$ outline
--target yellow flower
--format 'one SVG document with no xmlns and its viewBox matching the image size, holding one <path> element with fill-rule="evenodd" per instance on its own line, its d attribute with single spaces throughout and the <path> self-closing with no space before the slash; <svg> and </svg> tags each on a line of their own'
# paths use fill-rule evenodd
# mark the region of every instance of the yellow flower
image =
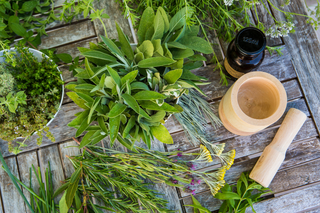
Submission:
<svg viewBox="0 0 320 213">
<path fill-rule="evenodd" d="M 193 160 L 196 161 L 202 161 L 211 162 L 213 161 L 211 155 L 211 154 L 207 148 L 205 148 L 207 147 L 201 144 L 200 147 L 201 151 L 199 156 L 195 159 Z"/>
<path fill-rule="evenodd" d="M 216 181 L 212 182 L 214 181 L 207 181 L 209 180 L 205 181 L 209 187 L 211 192 L 214 197 L 216 193 L 224 186 L 225 182 L 224 180 Z"/>
<path fill-rule="evenodd" d="M 221 154 L 219 157 L 221 160 L 223 165 L 227 167 L 226 168 L 228 171 L 232 165 L 233 165 L 236 152 L 235 150 L 232 150 L 226 153 Z"/>
</svg>

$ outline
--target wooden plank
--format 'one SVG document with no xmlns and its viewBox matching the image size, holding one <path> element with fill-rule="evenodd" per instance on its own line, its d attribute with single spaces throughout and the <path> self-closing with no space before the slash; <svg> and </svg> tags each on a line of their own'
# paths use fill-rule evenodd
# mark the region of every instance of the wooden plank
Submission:
<svg viewBox="0 0 320 213">
<path fill-rule="evenodd" d="M 130 42 L 134 42 L 129 23 L 127 19 L 125 19 L 123 14 L 122 13 L 122 9 L 118 1 L 102 0 L 98 0 L 100 1 L 94 1 L 93 4 L 94 8 L 97 9 L 101 10 L 101 8 L 104 8 L 103 14 L 107 14 L 111 17 L 108 19 L 103 19 L 103 21 L 105 25 L 107 33 L 107 36 L 111 39 L 118 39 L 118 36 L 115 23 L 116 21 L 120 27 L 121 27 L 123 31 L 128 37 Z M 97 19 L 93 21 L 97 36 L 98 36 L 99 41 L 101 41 L 100 35 L 101 35 L 105 36 L 105 32 L 103 26 L 100 21 L 100 20 Z"/>
<path fill-rule="evenodd" d="M 64 171 L 65 177 L 66 178 L 70 178 L 74 171 L 75 171 L 73 166 L 71 162 L 68 158 L 67 156 L 72 157 L 72 156 L 76 156 L 80 154 L 80 149 L 78 148 L 78 144 L 74 141 L 72 140 L 64 143 L 60 143 L 59 146 L 59 147 L 61 154 L 62 163 Z"/>
<path fill-rule="evenodd" d="M 272 182 L 270 186 L 272 190 L 276 193 L 295 188 L 299 186 L 318 181 L 319 177 L 318 173 L 319 169 L 316 164 L 319 164 L 319 151 L 320 145 L 319 138 L 316 138 L 309 141 L 301 141 L 291 144 L 286 154 L 286 157 L 284 162 L 281 166 L 275 178 Z M 252 169 L 258 159 L 258 155 L 257 158 L 248 160 L 241 162 L 236 163 L 228 170 L 226 174 L 225 179 L 228 184 L 236 184 L 236 182 L 242 172 L 249 171 Z M 197 187 L 197 192 L 200 193 L 195 196 L 198 201 L 211 211 L 217 210 L 221 206 L 221 201 L 212 197 L 210 191 L 205 191 L 201 192 L 201 187 Z M 187 205 L 192 203 L 191 197 L 187 197 L 182 200 Z M 186 207 L 187 212 L 192 212 L 192 208 Z M 289 167 L 295 165 L 299 166 L 289 168 Z M 306 164 L 303 162 L 309 162 L 310 162 Z"/>
<path fill-rule="evenodd" d="M 309 209 L 313 207 L 320 207 L 320 185 L 314 185 L 307 188 L 290 193 L 283 196 L 262 201 L 253 205 L 255 210 L 258 212 L 279 212 L 283 213 L 302 212 L 306 212 L 305 209 Z M 249 207 L 245 212 L 252 213 L 252 211 Z M 319 209 L 313 211 L 314 212 L 319 212 Z M 309 211 L 307 212 L 313 212 Z"/>
<path fill-rule="evenodd" d="M 275 22 L 273 18 L 268 12 L 265 8 L 264 5 L 271 11 L 269 6 L 267 0 L 263 0 L 264 6 L 262 3 L 258 4 L 256 4 L 256 12 L 254 7 L 252 8 L 252 12 L 253 16 L 257 24 L 257 20 L 258 20 L 263 23 L 264 26 L 266 31 L 271 27 L 274 26 Z M 283 45 L 281 38 L 272 38 L 269 36 L 267 36 L 267 45 L 270 46 L 274 46 Z"/>
<path fill-rule="evenodd" d="M 254 139 L 255 135 L 249 136 L 244 137 L 235 135 L 227 130 L 222 125 L 219 129 L 214 129 L 210 124 L 206 130 L 208 138 L 212 141 L 216 142 L 221 141 L 228 142 L 228 144 L 230 140 L 237 140 L 238 139 L 251 141 L 249 140 Z M 173 151 L 179 149 L 183 151 L 198 149 L 200 144 L 195 145 L 191 143 L 183 131 L 172 134 L 174 144 L 170 145 L 166 145 L 168 150 L 169 151 Z M 303 111 L 309 116 L 310 114 L 307 107 L 306 103 L 303 99 L 299 99 L 288 103 L 287 105 L 286 112 L 291 108 L 296 108 Z M 263 135 L 268 131 L 275 131 L 280 126 L 286 114 L 285 112 L 284 115 L 275 123 L 269 127 L 264 130 L 257 134 Z M 316 131 L 313 123 L 309 118 L 309 122 L 305 123 L 305 127 L 312 128 L 314 129 L 309 129 L 311 137 L 315 137 L 313 135 Z M 219 102 L 215 102 L 214 108 L 217 109 Z"/>
<path fill-rule="evenodd" d="M 91 38 L 90 38 L 76 42 L 69 44 L 56 48 L 57 52 L 57 54 L 61 53 L 65 53 L 69 54 L 74 58 L 78 56 L 82 59 L 83 58 L 85 58 L 81 55 L 80 54 L 80 50 L 79 52 L 78 47 L 81 47 L 90 48 L 89 43 L 91 42 L 96 44 L 98 43 L 98 39 L 95 37 Z"/>
<path fill-rule="evenodd" d="M 282 56 L 278 56 L 274 53 L 271 57 L 267 51 L 266 56 L 264 60 L 258 69 L 259 71 L 263 71 L 268 73 L 274 76 L 281 81 L 283 81 L 291 79 L 296 78 L 296 74 L 291 61 L 291 57 L 288 53 L 288 50 L 284 47 L 283 51 L 284 55 Z M 226 92 L 230 86 L 234 83 L 232 80 L 228 80 L 229 82 L 229 87 L 223 86 L 220 85 L 220 76 L 218 71 L 213 71 L 216 65 L 208 65 L 210 66 L 200 68 L 193 71 L 196 75 L 206 77 L 211 84 L 200 87 L 209 98 L 206 99 L 211 100 L 222 97 Z"/>
<path fill-rule="evenodd" d="M 5 171 L 1 168 L 0 171 L 0 175 L 1 185 L 0 185 L 3 204 L 4 212 L 11 213 L 17 212 L 21 213 L 26 212 L 25 205 L 23 200 L 16 188 L 9 177 Z M 19 176 L 17 162 L 15 157 L 5 158 L 6 164 L 7 164 L 9 169 L 13 175 L 20 179 Z M 0 164 L 2 168 L 2 164 L 0 163 Z"/>
<path fill-rule="evenodd" d="M 79 41 L 85 39 L 96 36 L 95 35 L 95 31 L 94 30 L 93 23 L 89 20 L 85 20 L 87 21 L 80 22 L 60 28 L 50 31 L 47 32 L 48 36 L 42 36 L 42 42 L 40 46 L 39 47 L 40 49 L 44 49 L 56 47 L 67 44 L 71 42 Z"/>
<path fill-rule="evenodd" d="M 63 168 L 59 153 L 58 147 L 57 145 L 53 145 L 48 147 L 42 148 L 38 151 L 39 157 L 39 162 L 41 169 L 42 174 L 44 177 L 45 171 L 48 167 L 48 164 L 50 161 L 50 165 L 52 174 L 53 190 L 56 191 L 62 184 L 65 179 L 63 171 Z M 62 196 L 62 194 L 53 199 L 57 205 Z"/>
<path fill-rule="evenodd" d="M 37 178 L 32 168 L 33 164 L 37 172 L 38 170 L 38 162 L 37 153 L 38 152 L 34 151 L 33 152 L 29 152 L 21 154 L 17 156 L 17 161 L 19 169 L 20 176 L 23 183 L 29 187 L 30 187 L 30 168 L 32 169 L 31 174 L 32 179 L 31 186 L 32 184 L 32 189 L 37 193 L 39 193 L 39 188 L 40 186 L 37 180 Z M 23 192 L 28 201 L 30 201 L 30 193 L 26 190 L 23 187 Z M 27 212 L 31 212 L 27 207 L 26 209 Z"/>
<path fill-rule="evenodd" d="M 314 119 L 319 132 L 320 120 L 320 98 L 318 94 L 320 94 L 320 90 L 319 86 L 320 76 L 317 71 L 320 69 L 320 44 L 317 38 L 316 32 L 313 27 L 305 22 L 307 18 L 299 16 L 295 16 L 295 21 L 294 22 L 296 29 L 295 34 L 289 34 L 289 36 L 283 38 L 284 41 L 292 57 L 292 61 L 296 71 L 299 81 L 301 85 Z M 296 13 L 303 14 L 308 14 L 303 0 L 296 0 L 295 3 L 285 7 L 284 10 Z M 272 8 L 273 13 L 277 20 L 282 21 L 286 20 L 283 14 Z M 271 0 L 272 4 L 279 7 L 281 3 L 275 0 Z"/>
</svg>

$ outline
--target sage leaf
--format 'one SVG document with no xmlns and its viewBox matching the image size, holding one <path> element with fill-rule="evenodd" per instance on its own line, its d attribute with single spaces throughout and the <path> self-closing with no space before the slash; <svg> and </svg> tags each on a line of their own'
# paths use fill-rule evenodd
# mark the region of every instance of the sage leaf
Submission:
<svg viewBox="0 0 320 213">
<path fill-rule="evenodd" d="M 154 91 L 141 91 L 137 93 L 133 96 L 136 100 L 151 100 L 162 99 L 166 99 L 166 96 Z"/>
<path fill-rule="evenodd" d="M 110 75 L 113 79 L 116 84 L 120 87 L 121 87 L 121 79 L 117 72 L 118 71 L 116 71 L 110 67 L 108 66 L 107 65 L 107 69 Z"/>
<path fill-rule="evenodd" d="M 116 28 L 118 33 L 118 37 L 121 44 L 121 48 L 124 53 L 125 57 L 126 55 L 128 59 L 132 61 L 134 58 L 134 54 L 129 41 L 128 40 L 126 36 L 123 32 L 121 28 L 119 26 L 117 22 L 116 23 Z"/>
<path fill-rule="evenodd" d="M 142 115 L 143 117 L 150 118 L 150 117 L 145 111 L 140 108 L 136 100 L 131 95 L 127 94 L 122 94 L 122 98 L 124 99 L 128 106 L 132 108 L 135 112 Z"/>
<path fill-rule="evenodd" d="M 124 130 L 122 135 L 124 139 L 125 138 L 126 138 L 130 132 L 131 129 L 135 126 L 135 122 L 136 118 L 135 116 L 131 116 L 128 122 L 127 123 L 127 124 Z"/>
<path fill-rule="evenodd" d="M 105 81 L 105 86 L 106 88 L 113 89 L 114 88 L 116 84 L 112 77 L 110 76 L 106 76 Z"/>
<path fill-rule="evenodd" d="M 111 146 L 113 145 L 115 140 L 117 137 L 119 131 L 120 123 L 120 114 L 119 116 L 112 118 L 109 119 L 110 129 L 110 136 Z"/>
<path fill-rule="evenodd" d="M 154 47 L 154 51 L 153 56 L 163 56 L 164 52 L 164 51 L 161 45 L 161 40 L 159 39 L 155 39 L 157 40 L 153 40 L 152 43 Z"/>
<path fill-rule="evenodd" d="M 111 118 L 118 116 L 123 112 L 124 112 L 127 107 L 126 105 L 119 103 L 117 103 L 117 104 L 113 106 L 113 107 L 110 111 L 108 116 Z"/>
<path fill-rule="evenodd" d="M 188 57 L 189 60 L 194 61 L 207 61 L 207 59 L 203 56 L 199 54 L 196 54 L 190 57 Z"/>
<path fill-rule="evenodd" d="M 161 6 L 160 8 L 159 6 L 158 11 L 160 11 L 161 14 L 164 22 L 164 33 L 166 33 L 169 29 L 169 25 L 170 27 L 169 22 L 169 20 L 167 15 L 165 11 Z"/>
<path fill-rule="evenodd" d="M 99 116 L 97 120 L 98 120 L 98 122 L 99 126 L 104 133 L 108 134 L 109 132 L 104 120 L 105 119 L 101 116 Z"/>
<path fill-rule="evenodd" d="M 68 124 L 69 127 L 73 127 L 79 125 L 81 125 L 82 121 L 84 120 L 88 117 L 90 110 L 91 109 L 86 109 L 86 110 L 82 112 L 73 120 Z"/>
<path fill-rule="evenodd" d="M 194 51 L 192 49 L 188 48 L 186 49 L 172 49 L 171 52 L 173 56 L 173 59 L 182 59 L 187 58 L 193 55 L 194 55 Z"/>
<path fill-rule="evenodd" d="M 90 143 L 91 142 L 90 138 L 98 131 L 94 130 L 91 130 L 89 131 L 88 131 L 82 139 L 80 145 L 79 144 L 79 149 L 83 148 L 84 147 Z"/>
<path fill-rule="evenodd" d="M 185 37 L 178 41 L 182 44 L 196 51 L 206 54 L 210 54 L 214 51 L 213 50 L 209 42 L 208 43 L 205 39 L 195 36 L 191 36 L 189 37 Z"/>
<path fill-rule="evenodd" d="M 100 36 L 102 40 L 104 43 L 112 53 L 121 57 L 124 57 L 124 54 L 123 53 L 112 40 L 104 36 Z"/>
<path fill-rule="evenodd" d="M 94 99 L 87 95 L 79 92 L 75 93 L 82 99 L 87 102 L 93 102 L 94 100 Z"/>
<path fill-rule="evenodd" d="M 143 53 L 145 59 L 152 57 L 154 52 L 154 47 L 151 41 L 149 40 L 145 40 L 138 48 L 137 46 L 137 51 L 141 52 L 142 53 Z"/>
<path fill-rule="evenodd" d="M 67 92 L 66 94 L 68 95 L 70 99 L 80 107 L 84 109 L 88 109 L 89 108 L 85 105 L 86 101 L 85 101 L 81 98 L 74 92 Z"/>
<path fill-rule="evenodd" d="M 140 68 L 144 68 L 155 67 L 166 66 L 175 63 L 176 61 L 169 58 L 163 57 L 154 57 L 146 59 L 145 59 L 139 62 L 138 65 Z"/>
<path fill-rule="evenodd" d="M 154 33 L 150 40 L 161 39 L 163 36 L 165 26 L 163 18 L 161 13 L 160 10 L 157 10 L 156 15 L 154 19 Z"/>
<path fill-rule="evenodd" d="M 136 71 L 132 71 L 127 74 L 121 78 L 121 85 L 124 85 L 128 80 L 128 83 L 130 83 L 134 81 L 135 80 L 138 73 L 138 70 L 134 70 Z"/>
<path fill-rule="evenodd" d="M 181 69 L 177 69 L 175 70 L 169 71 L 169 72 L 165 74 L 163 78 L 170 84 L 174 84 L 181 76 L 183 72 L 183 70 Z"/>
<path fill-rule="evenodd" d="M 86 57 L 91 58 L 102 60 L 106 62 L 116 62 L 117 60 L 116 58 L 103 52 L 95 50 L 92 50 L 84 52 L 81 54 Z"/>
<path fill-rule="evenodd" d="M 150 25 L 146 32 L 145 39 L 146 40 L 151 40 L 152 37 L 154 33 L 154 23 L 152 23 L 151 27 Z"/>
<path fill-rule="evenodd" d="M 131 83 L 131 90 L 150 90 L 148 86 L 142 82 L 135 82 Z"/>
<path fill-rule="evenodd" d="M 85 66 L 88 76 L 90 76 L 90 77 L 94 76 L 95 73 L 92 71 L 90 64 L 87 58 L 85 58 Z M 90 80 L 97 85 L 98 83 L 99 85 L 99 78 L 96 76 L 90 79 Z"/>
<path fill-rule="evenodd" d="M 155 114 L 149 117 L 152 119 L 148 120 L 154 122 L 159 122 L 163 120 L 166 115 L 166 112 L 164 110 L 160 110 L 162 111 L 159 111 Z"/>
<path fill-rule="evenodd" d="M 172 48 L 183 49 L 187 49 L 187 47 L 178 42 L 173 41 L 171 42 L 166 43 L 168 44 L 168 48 Z"/>
<path fill-rule="evenodd" d="M 97 97 L 94 102 L 91 108 L 88 116 L 88 120 L 87 121 L 89 125 L 92 121 L 91 120 L 91 119 L 96 107 L 97 107 L 101 100 L 101 97 Z"/>
<path fill-rule="evenodd" d="M 140 44 L 145 40 L 145 35 L 147 30 L 152 24 L 154 20 L 154 12 L 152 8 L 150 7 L 149 7 L 145 9 L 142 15 L 139 26 L 137 34 L 138 36 L 138 40 Z"/>
<path fill-rule="evenodd" d="M 164 102 L 160 107 L 158 104 L 151 101 L 147 101 L 144 100 L 140 101 L 139 102 L 139 103 L 143 108 L 152 110 L 156 110 L 158 111 L 163 110 L 167 112 L 175 113 L 179 113 L 180 111 L 174 107 Z"/>
<path fill-rule="evenodd" d="M 151 126 L 150 129 L 153 136 L 163 143 L 169 144 L 173 144 L 173 140 L 168 130 L 161 124 L 158 126 Z"/>
<path fill-rule="evenodd" d="M 206 78 L 199 76 L 196 75 L 189 70 L 187 69 L 183 69 L 183 72 L 180 78 L 186 80 L 207 80 Z"/>
<path fill-rule="evenodd" d="M 68 213 L 69 207 L 67 206 L 66 199 L 66 192 L 65 192 L 62 197 L 60 201 L 59 202 L 59 209 L 60 213 Z"/>
<path fill-rule="evenodd" d="M 142 52 L 140 52 L 136 54 L 134 58 L 135 62 L 138 63 L 143 60 L 144 60 L 144 56 Z"/>
<path fill-rule="evenodd" d="M 80 84 L 76 86 L 75 89 L 80 90 L 90 90 L 90 91 L 95 88 L 95 86 L 91 84 Z"/>
<path fill-rule="evenodd" d="M 189 6 L 188 8 L 184 7 L 174 15 L 170 21 L 169 26 L 169 32 L 172 32 L 182 27 L 186 24 L 186 20 L 187 16 L 190 17 L 192 16 L 193 12 L 193 11 Z M 188 14 L 185 13 L 188 12 Z"/>
</svg>

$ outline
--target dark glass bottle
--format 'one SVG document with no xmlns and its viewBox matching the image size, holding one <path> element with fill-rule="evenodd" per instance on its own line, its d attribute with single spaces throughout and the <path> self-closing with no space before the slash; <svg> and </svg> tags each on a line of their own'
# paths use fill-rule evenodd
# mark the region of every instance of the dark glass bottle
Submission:
<svg viewBox="0 0 320 213">
<path fill-rule="evenodd" d="M 224 64 L 226 70 L 225 74 L 231 78 L 231 79 L 235 80 L 239 78 L 243 75 L 256 68 L 261 64 L 264 58 L 265 54 L 264 50 L 266 46 L 266 37 L 262 31 L 256 28 L 252 27 L 247 27 L 238 32 L 234 40 L 232 40 L 228 47 L 226 56 Z"/>
</svg>

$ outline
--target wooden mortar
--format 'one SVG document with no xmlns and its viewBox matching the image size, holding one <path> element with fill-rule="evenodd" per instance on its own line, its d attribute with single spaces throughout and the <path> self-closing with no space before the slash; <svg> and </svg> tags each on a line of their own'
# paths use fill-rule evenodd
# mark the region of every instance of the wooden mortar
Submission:
<svg viewBox="0 0 320 213">
<path fill-rule="evenodd" d="M 304 113 L 297 109 L 291 108 L 288 112 L 278 131 L 270 145 L 265 148 L 261 156 L 254 167 L 249 176 L 252 179 L 259 183 L 264 187 L 268 187 L 281 165 L 285 158 L 285 154 L 289 146 L 300 129 L 304 123 L 307 117 Z"/>
<path fill-rule="evenodd" d="M 226 129 L 235 134 L 244 136 L 253 134 L 263 129 L 276 122 L 283 114 L 286 108 L 287 102 L 287 97 L 285 89 L 279 80 L 273 76 L 267 73 L 259 71 L 255 71 L 246 74 L 239 78 L 229 89 L 222 99 L 219 106 L 219 115 L 222 122 Z"/>
</svg>

